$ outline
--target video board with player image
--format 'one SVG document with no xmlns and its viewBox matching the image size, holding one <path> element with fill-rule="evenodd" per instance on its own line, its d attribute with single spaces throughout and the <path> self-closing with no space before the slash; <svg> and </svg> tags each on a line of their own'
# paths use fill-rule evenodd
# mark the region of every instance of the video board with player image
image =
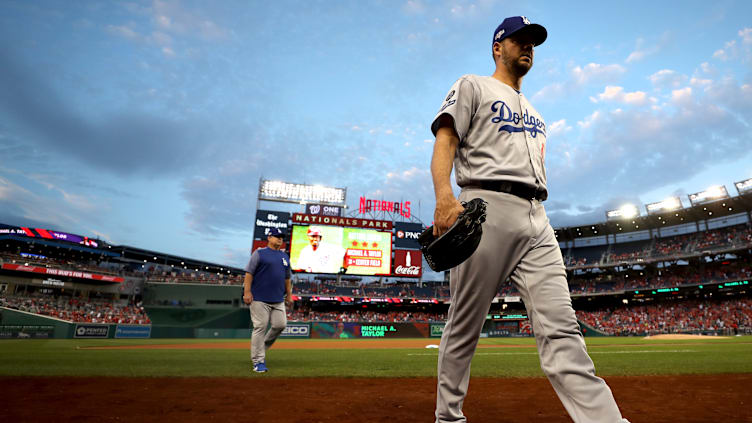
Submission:
<svg viewBox="0 0 752 423">
<path fill-rule="evenodd" d="M 346 274 L 353 275 L 389 275 L 391 270 L 391 244 L 392 236 L 391 232 L 383 232 L 370 229 L 317 225 L 293 225 L 290 253 L 291 266 L 294 271 L 302 272 L 335 274 L 340 272 L 341 268 L 346 268 Z"/>
</svg>

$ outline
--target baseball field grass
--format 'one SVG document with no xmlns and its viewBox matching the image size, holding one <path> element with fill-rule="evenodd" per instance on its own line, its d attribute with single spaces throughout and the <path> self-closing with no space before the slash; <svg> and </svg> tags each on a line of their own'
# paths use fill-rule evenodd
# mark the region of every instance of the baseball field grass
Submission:
<svg viewBox="0 0 752 423">
<path fill-rule="evenodd" d="M 267 364 L 272 371 L 266 375 L 258 375 L 249 371 L 248 340 L 182 339 L 114 340 L 5 340 L 0 342 L 0 376 L 97 376 L 120 377 L 425 377 L 435 377 L 438 351 L 434 348 L 348 348 L 346 340 L 280 340 L 267 354 Z M 616 376 L 752 373 L 752 336 L 723 338 L 704 338 L 688 340 L 655 340 L 639 338 L 585 338 L 599 376 Z M 527 338 L 482 339 L 472 363 L 472 377 L 542 377 L 534 340 Z M 425 345 L 438 344 L 438 339 L 425 339 Z M 187 348 L 152 348 L 165 345 L 182 346 Z M 293 342 L 302 348 L 285 348 L 287 343 Z M 319 343 L 333 343 L 330 348 Z M 305 348 L 316 344 L 318 348 Z M 112 349 L 125 346 L 129 349 Z"/>
</svg>

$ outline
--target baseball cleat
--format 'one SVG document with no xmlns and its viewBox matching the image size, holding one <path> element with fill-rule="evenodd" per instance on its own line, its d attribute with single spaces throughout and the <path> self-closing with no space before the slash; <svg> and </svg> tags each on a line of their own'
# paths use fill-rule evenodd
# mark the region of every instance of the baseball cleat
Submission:
<svg viewBox="0 0 752 423">
<path fill-rule="evenodd" d="M 259 362 L 261 363 L 254 364 L 253 367 L 253 371 L 259 373 L 263 373 L 268 371 L 267 366 L 266 368 L 265 362 Z"/>
</svg>

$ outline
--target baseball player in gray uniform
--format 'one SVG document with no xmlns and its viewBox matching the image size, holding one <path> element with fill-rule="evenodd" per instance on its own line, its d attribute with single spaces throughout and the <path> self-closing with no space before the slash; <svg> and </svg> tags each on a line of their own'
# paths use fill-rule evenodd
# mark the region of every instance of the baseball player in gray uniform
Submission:
<svg viewBox="0 0 752 423">
<path fill-rule="evenodd" d="M 453 166 L 457 183 L 462 188 L 458 200 L 465 201 L 478 197 L 489 203 L 480 246 L 469 259 L 450 271 L 451 306 L 439 348 L 436 422 L 465 422 L 462 407 L 469 383 L 470 365 L 486 315 L 501 283 L 510 278 L 522 296 L 534 332 L 542 368 L 571 418 L 577 423 L 610 423 L 625 422 L 609 388 L 603 379 L 596 376 L 572 307 L 561 252 L 542 203 L 548 197 L 544 164 L 547 130 L 544 120 L 520 91 L 522 79 L 533 65 L 534 48 L 545 41 L 548 32 L 541 25 L 533 24 L 523 16 L 505 18 L 493 34 L 492 51 L 496 67 L 492 76 L 464 75 L 453 84 L 430 128 L 436 137 L 431 165 L 436 201 L 434 230 L 438 236 L 449 228 L 463 208 L 452 192 L 450 177 Z"/>
</svg>

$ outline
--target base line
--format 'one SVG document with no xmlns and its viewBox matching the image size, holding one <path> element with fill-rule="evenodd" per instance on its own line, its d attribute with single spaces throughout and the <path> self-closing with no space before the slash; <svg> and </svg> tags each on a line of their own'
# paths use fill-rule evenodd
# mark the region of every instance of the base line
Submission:
<svg viewBox="0 0 752 423">
<path fill-rule="evenodd" d="M 622 350 L 620 351 L 588 351 L 588 354 L 635 354 L 658 353 L 687 353 L 698 352 L 694 350 L 661 350 L 657 351 L 651 350 Z M 494 356 L 517 355 L 538 355 L 538 352 L 508 352 L 504 353 L 500 352 L 496 353 L 487 353 L 484 352 L 480 353 L 476 353 L 475 356 Z M 438 352 L 436 353 L 408 353 L 407 356 L 437 356 Z"/>
</svg>

